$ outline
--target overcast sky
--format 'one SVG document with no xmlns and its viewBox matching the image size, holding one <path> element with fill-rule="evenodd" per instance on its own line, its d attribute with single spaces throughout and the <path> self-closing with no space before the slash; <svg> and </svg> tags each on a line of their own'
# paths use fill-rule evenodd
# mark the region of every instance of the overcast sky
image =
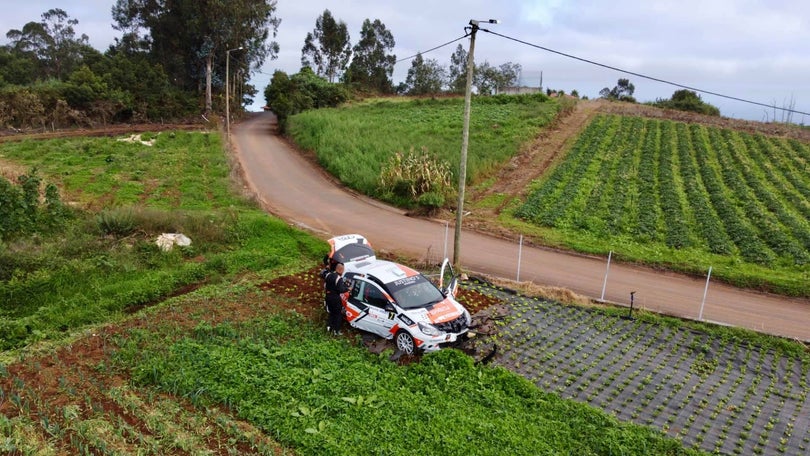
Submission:
<svg viewBox="0 0 810 456">
<path fill-rule="evenodd" d="M 810 113 L 810 4 L 805 0 L 675 0 L 642 2 L 622 0 L 503 0 L 495 3 L 490 0 L 396 0 L 343 0 L 336 2 L 317 0 L 278 0 L 277 16 L 282 18 L 276 39 L 281 49 L 277 59 L 267 61 L 262 71 L 251 79 L 260 92 L 252 107 L 257 109 L 264 104 L 262 92 L 276 69 L 295 74 L 300 68 L 301 51 L 307 32 L 312 32 L 317 17 L 326 9 L 347 24 L 353 44 L 357 42 L 363 19 L 380 19 L 393 34 L 397 59 L 402 59 L 463 36 L 470 19 L 500 19 L 499 25 L 486 25 L 487 29 L 519 40 L 614 67 L 687 86 L 780 107 L 788 107 Z M 670 97 L 677 87 L 599 67 L 480 31 L 476 40 L 475 59 L 495 66 L 509 62 L 521 64 L 524 84 L 538 86 L 542 74 L 543 87 L 562 90 L 596 98 L 601 88 L 615 86 L 618 79 L 626 77 L 636 86 L 635 96 L 640 102 Z M 42 12 L 59 7 L 79 21 L 76 31 L 88 35 L 93 46 L 103 52 L 120 33 L 112 29 L 111 9 L 114 0 L 0 1 L 3 13 L 0 17 L 0 42 L 6 44 L 5 33 L 11 29 L 20 29 L 27 22 L 40 20 Z M 702 93 L 702 99 L 719 107 L 723 116 L 762 120 L 785 120 L 782 112 Z M 458 43 L 468 50 L 469 38 L 424 55 L 446 66 Z M 394 84 L 404 81 L 411 62 L 407 60 L 396 63 Z M 792 114 L 792 121 L 810 125 L 810 115 Z"/>
</svg>

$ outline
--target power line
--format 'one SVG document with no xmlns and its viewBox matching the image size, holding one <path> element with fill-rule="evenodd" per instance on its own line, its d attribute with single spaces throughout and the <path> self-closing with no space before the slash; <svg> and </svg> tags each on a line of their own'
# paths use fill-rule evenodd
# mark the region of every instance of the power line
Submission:
<svg viewBox="0 0 810 456">
<path fill-rule="evenodd" d="M 461 40 L 469 36 L 469 33 L 467 33 L 460 37 L 448 42 L 435 47 L 423 52 L 418 52 L 418 53 L 408 57 L 397 60 L 395 64 L 403 61 L 408 60 L 415 58 L 418 54 L 426 54 L 433 51 L 449 45 Z"/>
<path fill-rule="evenodd" d="M 763 103 L 701 89 L 692 87 L 631 71 L 604 64 L 562 52 L 545 47 L 501 34 L 480 27 L 479 31 L 484 31 L 503 38 L 559 55 L 594 65 L 620 72 L 666 84 L 702 93 L 742 102 L 774 109 L 778 109 L 787 112 L 810 116 L 810 113 Z"/>
</svg>

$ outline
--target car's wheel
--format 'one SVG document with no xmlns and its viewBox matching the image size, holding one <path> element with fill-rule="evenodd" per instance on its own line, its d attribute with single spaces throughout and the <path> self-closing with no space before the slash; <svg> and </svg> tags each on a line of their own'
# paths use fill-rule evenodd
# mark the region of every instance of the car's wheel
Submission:
<svg viewBox="0 0 810 456">
<path fill-rule="evenodd" d="M 395 339 L 397 349 L 406 354 L 410 355 L 414 354 L 416 349 L 415 342 L 413 338 L 406 330 L 401 330 L 396 334 Z"/>
</svg>

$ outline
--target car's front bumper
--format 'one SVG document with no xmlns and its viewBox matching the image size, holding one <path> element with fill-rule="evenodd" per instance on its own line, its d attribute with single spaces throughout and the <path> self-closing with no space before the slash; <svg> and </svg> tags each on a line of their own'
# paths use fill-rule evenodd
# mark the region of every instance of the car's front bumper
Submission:
<svg viewBox="0 0 810 456">
<path fill-rule="evenodd" d="M 467 339 L 468 330 L 464 330 L 463 332 L 457 333 L 446 333 L 439 336 L 424 336 L 419 338 L 422 343 L 417 347 L 424 352 L 430 352 L 439 350 L 442 348 L 454 346 Z"/>
</svg>

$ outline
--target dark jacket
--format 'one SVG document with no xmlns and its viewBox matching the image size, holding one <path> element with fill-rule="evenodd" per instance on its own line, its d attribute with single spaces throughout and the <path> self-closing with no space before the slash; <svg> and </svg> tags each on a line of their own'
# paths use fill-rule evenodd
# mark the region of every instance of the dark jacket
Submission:
<svg viewBox="0 0 810 456">
<path fill-rule="evenodd" d="M 327 301 L 331 299 L 340 299 L 340 294 L 347 292 L 349 289 L 349 283 L 340 275 L 334 271 L 329 271 L 325 270 L 322 274 L 325 282 L 325 289 Z"/>
</svg>

